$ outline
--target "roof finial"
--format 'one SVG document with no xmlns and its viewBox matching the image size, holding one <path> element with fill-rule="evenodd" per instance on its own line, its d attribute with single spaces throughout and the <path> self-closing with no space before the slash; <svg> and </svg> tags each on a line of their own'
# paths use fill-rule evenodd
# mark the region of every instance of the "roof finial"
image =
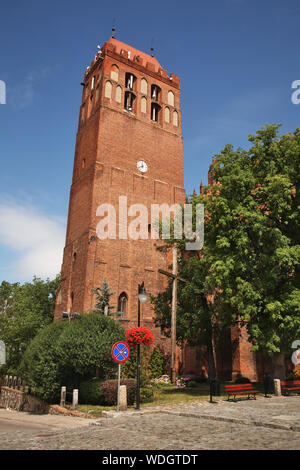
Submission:
<svg viewBox="0 0 300 470">
<path fill-rule="evenodd" d="M 112 38 L 115 38 L 115 18 L 113 18 L 112 33 Z"/>
<path fill-rule="evenodd" d="M 152 38 L 151 42 L 151 46 L 150 51 L 151 49 L 151 57 L 154 57 L 154 38 Z"/>
</svg>

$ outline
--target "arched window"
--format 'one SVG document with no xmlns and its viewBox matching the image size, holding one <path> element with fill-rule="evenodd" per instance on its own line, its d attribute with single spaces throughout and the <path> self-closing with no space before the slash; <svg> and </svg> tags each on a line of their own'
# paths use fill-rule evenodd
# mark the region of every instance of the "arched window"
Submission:
<svg viewBox="0 0 300 470">
<path fill-rule="evenodd" d="M 155 122 L 158 122 L 159 120 L 159 115 L 161 107 L 156 103 L 151 103 L 151 120 Z"/>
<path fill-rule="evenodd" d="M 135 88 L 136 77 L 132 74 L 130 73 L 126 73 L 125 78 L 125 84 L 126 88 L 130 90 L 134 90 Z"/>
<path fill-rule="evenodd" d="M 116 94 L 115 96 L 116 102 L 121 103 L 122 101 L 122 90 L 121 86 L 117 86 L 116 89 Z"/>
<path fill-rule="evenodd" d="M 147 80 L 143 78 L 141 80 L 141 85 L 140 89 L 141 93 L 142 93 L 146 95 L 147 95 Z"/>
<path fill-rule="evenodd" d="M 111 71 L 111 75 L 110 75 L 112 80 L 117 81 L 118 81 L 118 78 L 119 70 L 118 66 L 114 64 L 115 65 L 112 65 Z"/>
<path fill-rule="evenodd" d="M 127 314 L 127 309 L 128 297 L 126 293 L 124 292 L 123 292 L 119 295 L 118 302 L 118 311 L 121 312 L 122 312 L 122 316 L 126 316 Z"/>
<path fill-rule="evenodd" d="M 169 123 L 170 121 L 170 110 L 167 106 L 165 109 L 165 122 Z"/>
<path fill-rule="evenodd" d="M 174 126 L 178 126 L 178 115 L 177 111 L 174 111 L 173 114 L 173 124 Z"/>
<path fill-rule="evenodd" d="M 124 103 L 124 108 L 125 110 L 133 113 L 134 112 L 134 108 L 135 96 L 134 94 L 128 91 L 125 92 Z"/>
<path fill-rule="evenodd" d="M 142 113 L 146 113 L 147 111 L 147 99 L 144 97 L 142 97 L 141 100 L 141 111 Z"/>
<path fill-rule="evenodd" d="M 112 86 L 111 82 L 107 81 L 105 84 L 105 97 L 110 99 L 112 94 Z"/>
<path fill-rule="evenodd" d="M 172 106 L 174 106 L 175 97 L 173 92 L 171 91 L 169 91 L 168 94 L 168 104 Z"/>
<path fill-rule="evenodd" d="M 157 101 L 161 98 L 160 97 L 161 88 L 154 84 L 151 87 L 151 96 L 152 100 Z"/>
</svg>

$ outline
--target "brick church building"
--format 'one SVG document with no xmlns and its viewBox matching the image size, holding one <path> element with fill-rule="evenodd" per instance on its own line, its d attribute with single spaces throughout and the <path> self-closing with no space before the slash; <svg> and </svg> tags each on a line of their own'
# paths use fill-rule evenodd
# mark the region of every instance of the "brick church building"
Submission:
<svg viewBox="0 0 300 470">
<path fill-rule="evenodd" d="M 180 105 L 180 81 L 177 75 L 167 73 L 154 57 L 111 37 L 103 46 L 85 72 L 82 84 L 83 88 L 76 141 L 72 185 L 71 185 L 66 239 L 61 272 L 61 281 L 56 300 L 55 319 L 61 319 L 63 312 L 90 312 L 96 303 L 92 288 L 101 287 L 104 277 L 114 294 L 111 304 L 121 313 L 118 318 L 126 330 L 137 325 L 138 299 L 138 284 L 144 282 L 147 292 L 155 295 L 166 287 L 166 277 L 159 273 L 158 269 L 168 270 L 169 262 L 165 255 L 156 249 L 156 240 L 151 239 L 151 219 L 148 224 L 149 237 L 135 240 L 127 238 L 124 233 L 113 239 L 100 239 L 97 235 L 98 214 L 96 209 L 102 204 L 112 204 L 116 211 L 116 230 L 120 228 L 121 222 L 120 218 L 119 196 L 127 196 L 127 208 L 135 204 L 144 204 L 150 210 L 151 204 L 166 204 L 184 203 L 182 120 Z M 236 326 L 224 335 L 221 348 L 216 348 L 216 359 L 219 378 L 230 380 L 242 375 L 254 380 L 263 369 L 258 357 L 251 352 L 245 331 Z M 188 347 L 178 351 L 178 373 L 202 375 L 207 373 L 207 362 L 204 348 Z M 141 324 L 152 330 L 156 341 L 167 354 L 170 350 L 170 340 L 164 336 L 160 329 L 154 327 L 152 305 L 148 302 L 142 305 Z"/>
</svg>

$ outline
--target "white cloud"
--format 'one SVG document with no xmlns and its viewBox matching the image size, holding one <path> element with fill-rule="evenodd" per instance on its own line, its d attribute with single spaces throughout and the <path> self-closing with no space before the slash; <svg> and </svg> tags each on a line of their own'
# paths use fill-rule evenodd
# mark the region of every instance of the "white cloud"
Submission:
<svg viewBox="0 0 300 470">
<path fill-rule="evenodd" d="M 60 219 L 44 214 L 31 205 L 13 202 L 0 203 L 0 243 L 9 249 L 14 256 L 14 261 L 10 265 L 4 268 L 17 280 L 32 279 L 33 275 L 44 278 L 48 277 L 52 278 L 60 272 L 65 236 L 65 223 Z"/>
</svg>

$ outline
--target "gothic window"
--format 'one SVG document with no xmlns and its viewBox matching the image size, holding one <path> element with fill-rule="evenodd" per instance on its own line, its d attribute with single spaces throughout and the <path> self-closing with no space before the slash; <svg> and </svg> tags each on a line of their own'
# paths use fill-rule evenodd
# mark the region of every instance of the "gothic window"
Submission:
<svg viewBox="0 0 300 470">
<path fill-rule="evenodd" d="M 142 94 L 147 95 L 147 84 L 148 86 L 146 79 L 142 78 L 141 81 L 141 85 L 140 89 L 141 93 L 144 93 Z"/>
<path fill-rule="evenodd" d="M 142 97 L 141 100 L 141 111 L 142 113 L 146 113 L 147 111 L 147 99 L 144 97 Z"/>
<path fill-rule="evenodd" d="M 122 101 L 122 88 L 119 86 L 117 86 L 116 89 L 116 94 L 115 96 L 116 102 L 121 103 Z"/>
<path fill-rule="evenodd" d="M 124 109 L 130 112 L 134 112 L 134 108 L 135 96 L 134 94 L 128 91 L 125 92 L 124 105 Z"/>
<path fill-rule="evenodd" d="M 122 292 L 119 297 L 118 302 L 118 311 L 121 312 L 122 312 L 122 316 L 126 316 L 127 314 L 127 307 L 128 297 L 126 293 L 124 292 Z"/>
<path fill-rule="evenodd" d="M 136 78 L 133 74 L 129 73 L 126 73 L 125 78 L 125 85 L 127 89 L 132 90 L 134 89 L 134 85 L 135 85 Z"/>
<path fill-rule="evenodd" d="M 105 97 L 110 99 L 112 94 L 112 86 L 111 82 L 107 81 L 105 84 Z"/>
<path fill-rule="evenodd" d="M 177 111 L 174 111 L 173 114 L 173 124 L 174 126 L 178 126 L 178 115 Z"/>
<path fill-rule="evenodd" d="M 151 103 L 151 120 L 155 122 L 158 122 L 159 118 L 159 114 L 161 107 L 156 103 Z"/>
<path fill-rule="evenodd" d="M 169 91 L 168 94 L 168 104 L 172 106 L 174 106 L 175 99 L 174 94 L 172 91 Z"/>
<path fill-rule="evenodd" d="M 151 96 L 152 100 L 157 101 L 159 100 L 160 94 L 161 89 L 156 85 L 153 84 L 151 87 Z"/>
<path fill-rule="evenodd" d="M 118 77 L 119 71 L 118 66 L 114 64 L 111 69 L 111 73 L 110 75 L 112 80 L 117 81 L 118 81 Z"/>
<path fill-rule="evenodd" d="M 165 122 L 169 123 L 170 121 L 170 110 L 167 106 L 165 109 Z"/>
</svg>

